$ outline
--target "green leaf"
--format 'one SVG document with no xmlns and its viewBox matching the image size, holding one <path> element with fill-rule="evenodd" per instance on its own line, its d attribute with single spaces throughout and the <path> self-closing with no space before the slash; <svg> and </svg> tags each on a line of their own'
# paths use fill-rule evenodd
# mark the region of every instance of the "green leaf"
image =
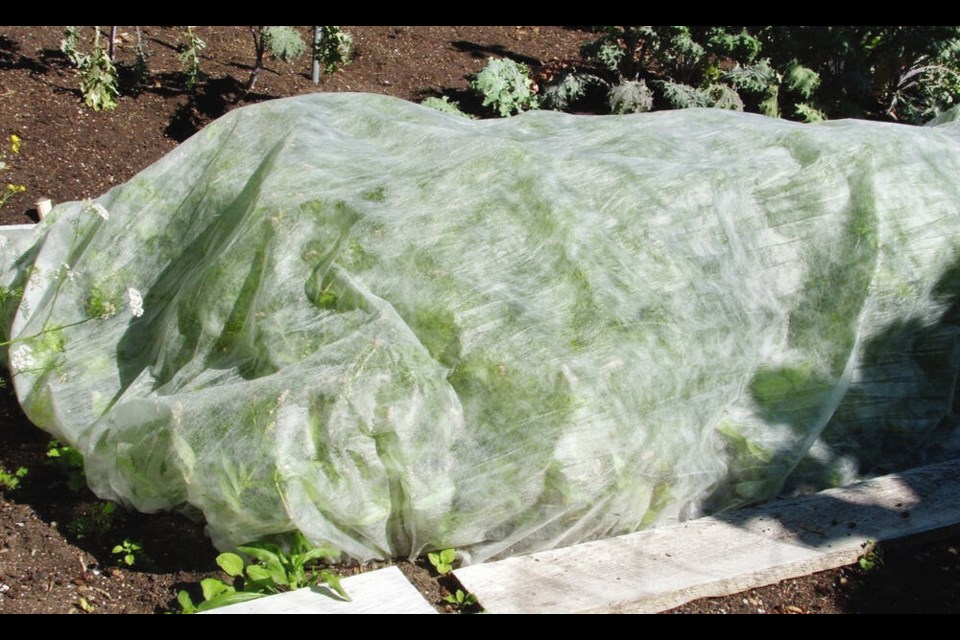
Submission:
<svg viewBox="0 0 960 640">
<path fill-rule="evenodd" d="M 235 588 L 216 578 L 208 578 L 201 581 L 201 587 L 205 602 L 208 601 L 224 593 L 235 591 Z"/>
<path fill-rule="evenodd" d="M 296 30 L 288 26 L 266 26 L 263 31 L 263 36 L 266 43 L 272 56 L 281 60 L 288 62 L 302 55 L 305 50 L 305 44 L 302 38 Z"/>
<path fill-rule="evenodd" d="M 454 549 L 450 548 L 451 549 L 446 549 L 440 552 L 440 560 L 445 564 L 452 564 L 456 557 L 456 553 Z"/>
<path fill-rule="evenodd" d="M 257 564 L 247 566 L 246 573 L 249 578 L 255 581 L 277 582 L 273 579 L 273 574 L 267 567 Z"/>
<path fill-rule="evenodd" d="M 238 546 L 237 550 L 267 564 L 274 563 L 280 564 L 285 557 L 282 551 L 278 545 L 271 543 L 255 543 L 247 545 Z"/>
<path fill-rule="evenodd" d="M 301 564 L 305 564 L 310 561 L 317 559 L 338 560 L 340 556 L 340 552 L 332 547 L 322 546 L 318 547 L 312 548 L 301 556 Z"/>
<path fill-rule="evenodd" d="M 324 582 L 332 589 L 341 596 L 348 601 L 352 600 L 342 586 L 340 577 L 329 570 L 322 570 L 320 574 Z"/>
<path fill-rule="evenodd" d="M 189 594 L 186 590 L 180 590 L 177 596 L 177 600 L 181 607 L 183 614 L 192 614 L 197 612 L 198 610 Z"/>
<path fill-rule="evenodd" d="M 244 562 L 241 557 L 233 553 L 227 552 L 217 556 L 216 561 L 219 566 L 229 575 L 233 577 L 238 577 L 243 575 Z"/>
<path fill-rule="evenodd" d="M 231 592 L 226 592 L 200 604 L 196 609 L 200 612 L 206 611 L 217 608 L 261 598 L 268 594 L 242 591 L 233 591 Z"/>
</svg>

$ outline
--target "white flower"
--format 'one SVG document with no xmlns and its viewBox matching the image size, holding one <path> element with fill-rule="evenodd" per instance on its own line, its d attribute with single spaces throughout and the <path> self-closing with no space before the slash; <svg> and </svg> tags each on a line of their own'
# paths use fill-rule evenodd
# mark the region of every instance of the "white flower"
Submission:
<svg viewBox="0 0 960 640">
<path fill-rule="evenodd" d="M 24 344 L 17 347 L 11 352 L 11 363 L 12 367 L 20 371 L 28 369 L 35 365 L 31 349 L 29 346 Z"/>
<path fill-rule="evenodd" d="M 129 310 L 134 317 L 140 317 L 144 314 L 143 303 L 143 299 L 141 294 L 137 289 L 130 287 L 127 291 Z"/>
</svg>

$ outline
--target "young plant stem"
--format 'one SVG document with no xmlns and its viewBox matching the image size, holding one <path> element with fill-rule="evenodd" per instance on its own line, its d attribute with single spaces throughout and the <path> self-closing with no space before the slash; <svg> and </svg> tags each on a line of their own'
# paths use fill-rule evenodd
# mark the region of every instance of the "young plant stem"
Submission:
<svg viewBox="0 0 960 640">
<path fill-rule="evenodd" d="M 263 65 L 263 61 L 265 53 L 266 45 L 264 34 L 264 26 L 252 27 L 251 25 L 250 30 L 253 37 L 256 55 L 256 60 L 246 87 L 245 92 L 248 93 L 252 91 L 255 85 Z"/>
</svg>

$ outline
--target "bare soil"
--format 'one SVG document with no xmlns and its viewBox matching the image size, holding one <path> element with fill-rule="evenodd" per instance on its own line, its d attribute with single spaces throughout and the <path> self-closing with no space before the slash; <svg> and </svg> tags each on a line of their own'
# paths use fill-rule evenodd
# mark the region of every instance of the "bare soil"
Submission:
<svg viewBox="0 0 960 640">
<path fill-rule="evenodd" d="M 21 224 L 36 221 L 35 201 L 42 196 L 60 202 L 97 196 L 153 163 L 212 120 L 234 108 L 255 102 L 315 91 L 354 91 L 383 93 L 418 102 L 428 96 L 450 95 L 467 111 L 480 116 L 491 115 L 468 90 L 469 77 L 481 69 L 489 56 L 508 56 L 541 72 L 579 60 L 579 47 L 591 37 L 586 27 L 345 27 L 357 44 L 352 64 L 312 84 L 305 59 L 291 64 L 269 60 L 252 94 L 243 91 L 255 57 L 249 27 L 197 27 L 197 33 L 208 45 L 201 55 L 205 80 L 193 90 L 185 89 L 176 54 L 182 31 L 173 27 L 142 27 L 151 73 L 147 83 L 134 91 L 129 84 L 134 27 L 122 27 L 116 55 L 125 89 L 116 111 L 96 113 L 82 104 L 78 78 L 59 48 L 62 27 L 0 27 L 0 139 L 14 133 L 23 138 L 22 150 L 0 177 L 3 182 L 27 186 L 0 210 L 0 224 Z M 144 515 L 107 507 L 86 489 L 70 490 L 65 474 L 46 458 L 49 437 L 28 423 L 8 385 L 0 393 L 0 467 L 8 472 L 23 467 L 29 470 L 17 489 L 0 489 L 0 613 L 155 613 L 178 610 L 175 593 L 185 587 L 199 600 L 199 580 L 218 575 L 215 550 L 204 535 L 202 525 L 171 514 Z M 788 581 L 733 596 L 693 601 L 672 613 L 781 613 L 960 612 L 960 535 L 955 530 L 881 545 L 879 562 L 868 570 L 856 565 Z M 452 610 L 440 598 L 458 585 L 450 578 L 436 578 L 423 559 L 415 563 L 398 560 L 397 565 L 441 612 Z M 142 546 L 131 566 L 111 549 L 128 539 Z M 363 567 L 340 566 L 343 575 L 384 565 L 377 562 Z"/>
</svg>

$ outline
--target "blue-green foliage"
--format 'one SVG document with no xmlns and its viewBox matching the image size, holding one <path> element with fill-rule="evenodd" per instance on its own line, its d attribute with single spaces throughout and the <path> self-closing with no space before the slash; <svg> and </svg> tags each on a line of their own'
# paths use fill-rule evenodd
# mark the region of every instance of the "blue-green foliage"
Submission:
<svg viewBox="0 0 960 640">
<path fill-rule="evenodd" d="M 506 58 L 490 58 L 484 69 L 479 72 L 471 82 L 471 87 L 483 96 L 483 106 L 493 107 L 500 116 L 506 117 L 538 106 L 538 101 L 533 89 L 533 82 L 529 75 L 529 70 L 526 65 Z"/>
</svg>

